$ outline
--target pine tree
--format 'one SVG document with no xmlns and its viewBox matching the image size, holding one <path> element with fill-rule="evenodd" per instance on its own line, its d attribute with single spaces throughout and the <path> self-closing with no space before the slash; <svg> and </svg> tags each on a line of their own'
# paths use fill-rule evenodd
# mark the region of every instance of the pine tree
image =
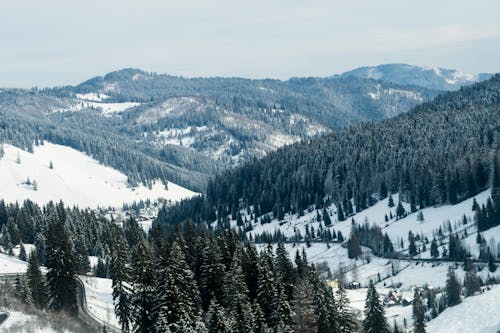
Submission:
<svg viewBox="0 0 500 333">
<path fill-rule="evenodd" d="M 358 328 L 358 325 L 355 319 L 355 317 L 349 305 L 349 300 L 346 291 L 342 285 L 341 285 L 336 293 L 337 297 L 336 298 L 337 302 L 338 330 L 339 333 L 347 333 L 356 332 Z"/>
<path fill-rule="evenodd" d="M 342 205 L 343 204 L 339 203 L 337 205 L 337 218 L 339 222 L 346 220 L 345 219 L 345 217 L 344 212 L 342 208 Z"/>
<path fill-rule="evenodd" d="M 358 258 L 360 257 L 362 253 L 361 246 L 358 236 L 357 236 L 353 233 L 347 243 L 348 257 L 352 259 L 354 258 Z"/>
<path fill-rule="evenodd" d="M 432 258 L 436 258 L 439 257 L 439 251 L 436 239 L 434 238 L 431 242 L 430 253 Z"/>
<path fill-rule="evenodd" d="M 425 307 L 422 301 L 422 297 L 420 292 L 418 288 L 415 288 L 414 291 L 413 306 L 412 311 L 413 319 L 414 333 L 424 333 L 426 332 L 425 327 Z"/>
<path fill-rule="evenodd" d="M 45 284 L 40 267 L 37 254 L 35 250 L 30 253 L 28 262 L 27 275 L 28 285 L 31 291 L 32 296 L 33 300 L 33 304 L 38 308 L 42 308 L 45 306 L 47 293 Z"/>
<path fill-rule="evenodd" d="M 186 261 L 184 251 L 182 248 L 184 241 L 178 238 L 171 249 L 168 261 L 168 266 L 165 271 L 165 286 L 158 291 L 160 297 L 162 302 L 160 310 L 160 316 L 166 318 L 171 332 L 176 332 L 180 333 L 190 331 L 194 332 L 198 329 L 201 322 L 200 310 L 198 306 L 199 299 L 198 290 L 194 279 L 194 275 Z"/>
<path fill-rule="evenodd" d="M 132 307 L 131 315 L 133 326 L 133 331 L 137 333 L 145 333 L 152 332 L 154 328 L 153 308 L 156 295 L 155 296 L 154 286 L 155 278 L 153 268 L 153 263 L 150 251 L 144 239 L 140 237 L 138 241 L 137 246 L 133 254 L 132 263 L 132 271 L 133 291 L 130 299 L 130 303 Z"/>
<path fill-rule="evenodd" d="M 76 263 L 71 242 L 67 231 L 63 224 L 53 214 L 49 223 L 47 235 L 47 278 L 49 297 L 49 308 L 55 311 L 65 311 L 72 314 L 76 314 L 77 310 L 77 291 L 76 268 Z"/>
<path fill-rule="evenodd" d="M 390 208 L 394 207 L 395 203 L 394 205 L 394 201 L 391 194 L 389 196 L 388 203 L 388 207 Z"/>
<path fill-rule="evenodd" d="M 323 208 L 323 217 L 324 225 L 326 226 L 330 226 L 332 223 L 331 219 L 326 209 L 327 208 Z"/>
<path fill-rule="evenodd" d="M 471 296 L 475 294 L 476 292 L 480 291 L 481 282 L 479 278 L 476 273 L 472 270 L 465 272 L 464 282 L 464 286 L 465 292 L 464 290 L 465 297 Z"/>
<path fill-rule="evenodd" d="M 315 312 L 313 287 L 307 278 L 301 278 L 298 282 L 295 288 L 295 293 L 293 309 L 294 313 L 293 319 L 294 325 L 293 327 L 296 332 L 313 333 L 317 331 L 317 325 L 318 319 Z"/>
<path fill-rule="evenodd" d="M 272 324 L 273 304 L 273 300 L 277 292 L 276 287 L 276 279 L 273 264 L 274 259 L 273 256 L 272 247 L 269 243 L 267 250 L 261 253 L 259 260 L 258 271 L 259 271 L 258 282 L 257 299 L 262 310 L 266 322 L 270 327 Z"/>
<path fill-rule="evenodd" d="M 115 231 L 114 236 L 115 242 L 113 243 L 110 261 L 109 269 L 112 280 L 112 293 L 115 310 L 115 313 L 121 326 L 122 331 L 126 333 L 130 331 L 131 309 L 130 301 L 131 293 L 130 279 L 131 281 L 130 270 L 128 267 L 128 248 L 125 240 L 120 232 Z"/>
<path fill-rule="evenodd" d="M 248 297 L 248 292 L 241 266 L 241 248 L 238 247 L 233 255 L 233 259 L 230 270 L 225 275 L 224 281 L 225 283 L 225 302 L 228 315 L 235 322 L 234 327 L 237 332 L 250 332 L 252 329 L 253 317 L 251 304 Z"/>
<path fill-rule="evenodd" d="M 408 250 L 410 257 L 413 257 L 417 255 L 417 249 L 415 243 L 415 238 L 412 232 L 410 230 L 408 235 L 409 245 Z"/>
<path fill-rule="evenodd" d="M 396 218 L 399 219 L 404 218 L 406 216 L 406 212 L 400 200 L 396 208 Z"/>
<path fill-rule="evenodd" d="M 460 295 L 461 293 L 461 287 L 459 282 L 452 267 L 450 266 L 448 270 L 446 285 L 446 289 L 447 301 L 448 306 L 454 306 L 460 303 L 461 301 Z"/>
<path fill-rule="evenodd" d="M 390 331 L 387 321 L 385 317 L 385 311 L 383 305 L 380 301 L 379 296 L 372 281 L 370 281 L 365 306 L 365 318 L 363 324 L 364 333 L 389 333 Z"/>
<path fill-rule="evenodd" d="M 20 248 L 19 259 L 23 261 L 27 261 L 27 256 L 25 247 L 24 246 L 22 242 L 20 245 Z"/>
<path fill-rule="evenodd" d="M 212 299 L 209 307 L 207 312 L 205 316 L 205 325 L 207 329 L 207 333 L 233 332 L 234 327 L 235 323 L 231 318 L 227 316 L 224 308 L 218 304 L 216 300 Z M 243 332 L 252 332 L 250 331 L 240 331 Z"/>
</svg>

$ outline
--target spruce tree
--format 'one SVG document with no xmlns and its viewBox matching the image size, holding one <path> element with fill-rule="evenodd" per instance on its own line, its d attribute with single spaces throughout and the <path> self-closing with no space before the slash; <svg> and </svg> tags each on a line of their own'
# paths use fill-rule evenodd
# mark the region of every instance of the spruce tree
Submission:
<svg viewBox="0 0 500 333">
<path fill-rule="evenodd" d="M 313 286 L 307 278 L 301 278 L 296 285 L 293 308 L 294 312 L 293 320 L 294 324 L 293 328 L 296 332 L 313 333 L 317 331 L 317 327 L 318 319 L 316 315 L 314 303 L 314 295 Z"/>
<path fill-rule="evenodd" d="M 27 261 L 27 255 L 26 250 L 23 243 L 21 241 L 20 246 L 19 259 L 23 261 Z"/>
<path fill-rule="evenodd" d="M 224 279 L 225 291 L 225 302 L 228 315 L 235 322 L 234 327 L 237 332 L 249 332 L 252 330 L 253 316 L 251 304 L 248 297 L 248 292 L 241 266 L 241 248 L 238 246 L 234 254 L 230 270 L 226 272 Z"/>
<path fill-rule="evenodd" d="M 355 319 L 355 317 L 349 305 L 349 300 L 345 288 L 341 285 L 336 293 L 337 307 L 337 311 L 338 321 L 337 319 L 338 327 L 338 333 L 347 333 L 356 332 L 358 328 L 358 325 Z"/>
<path fill-rule="evenodd" d="M 439 251 L 436 239 L 435 238 L 431 241 L 430 252 L 432 258 L 436 258 L 439 257 Z"/>
<path fill-rule="evenodd" d="M 479 291 L 480 291 L 481 282 L 479 276 L 478 278 L 477 274 L 472 270 L 465 272 L 464 283 L 464 291 L 465 297 L 471 296 L 475 293 Z"/>
<path fill-rule="evenodd" d="M 128 266 L 128 248 L 125 240 L 121 232 L 115 231 L 114 236 L 115 240 L 112 247 L 109 269 L 112 280 L 112 296 L 115 309 L 115 313 L 121 326 L 122 331 L 126 333 L 130 331 L 131 309 L 130 299 L 131 297 L 131 281 L 130 270 Z"/>
<path fill-rule="evenodd" d="M 365 318 L 363 324 L 364 333 L 389 333 L 390 329 L 385 316 L 385 311 L 383 305 L 380 300 L 378 294 L 372 281 L 370 281 L 365 306 Z"/>
<path fill-rule="evenodd" d="M 185 259 L 185 253 L 182 247 L 184 240 L 178 239 L 173 245 L 169 255 L 168 266 L 165 272 L 165 286 L 159 290 L 156 297 L 160 297 L 163 303 L 160 309 L 160 317 L 166 318 L 171 332 L 176 332 L 180 333 L 190 331 L 195 332 L 199 329 L 202 322 L 201 317 L 200 310 L 198 306 L 199 300 L 198 288 L 194 279 L 194 275 Z"/>
<path fill-rule="evenodd" d="M 422 296 L 418 288 L 414 288 L 414 295 L 412 307 L 413 324 L 414 328 L 413 333 L 426 333 L 425 326 L 425 307 L 422 300 Z"/>
<path fill-rule="evenodd" d="M 132 271 L 133 291 L 130 299 L 130 303 L 132 307 L 131 316 L 133 324 L 133 331 L 137 333 L 148 333 L 154 330 L 155 324 L 153 316 L 154 302 L 156 297 L 154 287 L 155 277 L 153 269 L 153 263 L 150 251 L 144 239 L 139 237 L 137 246 L 133 254 L 132 263 Z"/>
<path fill-rule="evenodd" d="M 461 301 L 461 296 L 460 298 L 461 291 L 461 287 L 459 282 L 451 265 L 448 269 L 447 279 L 446 284 L 446 290 L 447 302 L 448 306 L 454 306 L 460 303 Z"/>
<path fill-rule="evenodd" d="M 273 261 L 274 261 L 272 249 L 272 245 L 269 243 L 267 250 L 260 254 L 258 269 L 259 274 L 258 279 L 257 299 L 262 310 L 266 322 L 270 327 L 272 324 L 273 304 L 273 300 L 277 292 L 276 285 L 276 278 L 274 270 Z"/>
<path fill-rule="evenodd" d="M 47 293 L 45 284 L 38 260 L 38 257 L 35 250 L 30 253 L 28 262 L 27 275 L 28 285 L 31 291 L 32 296 L 33 300 L 33 304 L 40 309 L 44 307 L 46 303 L 46 299 Z"/>
<path fill-rule="evenodd" d="M 400 200 L 396 208 L 396 218 L 399 219 L 404 218 L 406 216 L 406 212 Z"/>
<path fill-rule="evenodd" d="M 47 237 L 47 278 L 49 298 L 49 308 L 55 311 L 65 311 L 71 314 L 76 314 L 78 309 L 77 302 L 77 297 L 76 262 L 73 251 L 72 245 L 65 227 L 58 219 L 57 216 L 52 215 L 48 228 Z"/>
</svg>

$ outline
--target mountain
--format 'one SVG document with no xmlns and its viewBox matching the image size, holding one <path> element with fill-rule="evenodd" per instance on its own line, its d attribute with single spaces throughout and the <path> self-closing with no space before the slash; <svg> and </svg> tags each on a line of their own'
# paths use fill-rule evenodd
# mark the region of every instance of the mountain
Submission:
<svg viewBox="0 0 500 333">
<path fill-rule="evenodd" d="M 381 122 L 361 124 L 317 138 L 285 147 L 265 157 L 219 175 L 207 187 L 206 204 L 200 204 L 197 199 L 192 203 L 198 207 L 207 207 L 206 211 L 197 210 L 194 216 L 189 202 L 165 213 L 168 221 L 177 221 L 185 219 L 200 220 L 206 217 L 220 216 L 225 212 L 232 212 L 233 218 L 238 210 L 253 207 L 255 217 L 271 213 L 276 217 L 290 212 L 300 214 L 312 205 L 319 207 L 325 202 L 333 202 L 342 206 L 344 216 L 363 210 L 390 193 L 400 192 L 402 200 L 411 203 L 413 209 L 448 203 L 455 204 L 478 193 L 489 185 L 492 167 L 492 152 L 498 143 L 497 138 L 500 127 L 500 75 L 496 75 L 491 79 L 457 91 L 441 95 L 431 102 L 420 105 L 409 112 Z"/>
<path fill-rule="evenodd" d="M 204 191 L 208 178 L 224 170 L 261 157 L 283 146 L 362 122 L 382 120 L 407 111 L 416 105 L 433 98 L 440 92 L 419 87 L 398 85 L 357 78 L 294 78 L 286 81 L 274 80 L 254 80 L 239 78 L 186 78 L 145 72 L 137 69 L 124 69 L 91 79 L 78 85 L 39 90 L 7 89 L 0 90 L 0 105 L 1 121 L 0 141 L 32 151 L 34 143 L 44 140 L 76 149 L 125 174 L 132 186 L 141 183 L 149 187 L 154 180 L 170 181 L 196 191 Z"/>
<path fill-rule="evenodd" d="M 378 66 L 362 67 L 343 73 L 341 77 L 353 77 L 378 80 L 384 82 L 405 85 L 412 85 L 434 90 L 448 90 L 446 91 L 458 90 L 461 86 L 469 85 L 486 80 L 493 75 L 487 73 L 473 74 L 465 74 L 453 69 L 447 69 L 434 67 L 430 68 L 415 66 L 404 64 L 384 64 Z"/>
</svg>

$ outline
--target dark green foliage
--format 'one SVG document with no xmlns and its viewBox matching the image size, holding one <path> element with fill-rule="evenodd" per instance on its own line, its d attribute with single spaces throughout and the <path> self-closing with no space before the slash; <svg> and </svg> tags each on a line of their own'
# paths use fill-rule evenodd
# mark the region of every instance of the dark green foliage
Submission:
<svg viewBox="0 0 500 333">
<path fill-rule="evenodd" d="M 47 278 L 49 297 L 48 307 L 55 311 L 64 311 L 69 313 L 75 315 L 77 311 L 77 300 L 76 261 L 69 235 L 65 227 L 54 211 L 51 216 L 51 220 L 48 225 L 47 242 Z"/>
<path fill-rule="evenodd" d="M 432 258 L 436 258 L 439 257 L 439 251 L 436 239 L 434 238 L 431 243 L 430 252 Z"/>
<path fill-rule="evenodd" d="M 362 253 L 361 246 L 359 239 L 357 235 L 353 234 L 350 238 L 347 243 L 348 257 L 351 258 L 358 258 L 360 257 Z"/>
<path fill-rule="evenodd" d="M 40 267 L 37 256 L 36 251 L 32 251 L 29 256 L 28 266 L 27 271 L 27 283 L 31 291 L 31 295 L 33 300 L 34 305 L 39 308 L 44 308 L 46 304 L 47 298 L 47 292 L 45 283 Z"/>
<path fill-rule="evenodd" d="M 460 303 L 461 301 L 461 288 L 460 283 L 457 278 L 453 269 L 453 268 L 449 267 L 448 272 L 446 284 L 446 289 L 447 305 L 450 306 L 454 306 Z"/>
<path fill-rule="evenodd" d="M 209 183 L 204 204 L 199 204 L 204 211 L 195 210 L 195 215 L 215 216 L 215 211 L 227 212 L 251 206 L 259 208 L 259 215 L 271 212 L 277 201 L 285 212 L 295 212 L 299 214 L 319 198 L 330 197 L 332 202 L 340 202 L 345 216 L 349 215 L 347 205 L 353 200 L 357 211 L 373 203 L 373 194 L 379 192 L 382 179 L 391 180 L 391 188 L 400 193 L 400 201 L 410 202 L 419 209 L 436 204 L 458 202 L 487 187 L 491 158 L 489 153 L 500 124 L 499 108 L 500 74 L 488 81 L 441 96 L 431 103 L 425 103 L 408 113 L 380 123 L 359 125 L 318 138 L 285 147 L 259 160 L 254 160 L 237 169 L 227 171 Z M 190 204 L 182 203 L 175 209 L 186 213 L 178 214 L 185 220 L 190 218 Z M 162 224 L 176 223 L 183 220 L 158 217 L 158 222 Z M 399 219 L 406 214 L 400 205 L 396 215 Z M 472 192 L 470 185 L 472 181 L 475 185 Z M 408 146 L 413 150 L 408 154 Z"/>
<path fill-rule="evenodd" d="M 113 233 L 115 241 L 112 247 L 111 254 L 111 259 L 109 267 L 109 272 L 112 279 L 112 286 L 113 290 L 112 294 L 115 307 L 115 313 L 121 325 L 122 331 L 126 333 L 130 330 L 131 311 L 132 311 L 130 302 L 131 296 L 131 289 L 129 285 L 131 281 L 131 274 L 130 269 L 128 266 L 128 246 L 121 230 L 115 228 Z"/>
<path fill-rule="evenodd" d="M 363 322 L 363 333 L 389 333 L 390 329 L 385 316 L 385 311 L 383 305 L 380 300 L 378 294 L 372 281 L 370 281 L 365 306 L 365 318 Z"/>
<path fill-rule="evenodd" d="M 426 333 L 425 326 L 425 305 L 423 304 L 421 292 L 418 288 L 415 288 L 414 293 L 412 308 L 413 324 L 414 329 L 413 330 L 414 333 Z"/>
</svg>

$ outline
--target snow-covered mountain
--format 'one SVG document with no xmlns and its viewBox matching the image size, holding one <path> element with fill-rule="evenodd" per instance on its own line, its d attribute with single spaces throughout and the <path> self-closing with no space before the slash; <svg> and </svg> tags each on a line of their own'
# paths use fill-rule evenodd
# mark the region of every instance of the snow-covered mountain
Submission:
<svg viewBox="0 0 500 333">
<path fill-rule="evenodd" d="M 20 202 L 29 199 L 40 204 L 44 204 L 50 201 L 58 202 L 62 200 L 69 205 L 77 205 L 81 207 L 120 207 L 125 203 L 149 199 L 153 201 L 161 198 L 175 202 L 197 194 L 172 182 L 168 182 L 167 187 L 160 181 L 155 181 L 151 188 L 140 185 L 133 187 L 127 183 L 127 177 L 122 173 L 110 167 L 102 165 L 94 159 L 74 149 L 64 146 L 46 142 L 42 145 L 35 146 L 32 153 L 20 149 L 8 144 L 3 145 L 4 156 L 0 158 L 0 197 L 7 202 Z"/>
<path fill-rule="evenodd" d="M 438 90 L 456 90 L 463 86 L 468 85 L 488 79 L 492 75 L 487 73 L 473 74 L 466 74 L 453 69 L 447 69 L 435 67 L 422 67 L 404 64 L 384 64 L 379 66 L 362 67 L 343 73 L 342 77 L 354 77 L 368 79 L 373 79 L 385 82 L 397 83 L 397 84 L 418 86 Z"/>
</svg>

